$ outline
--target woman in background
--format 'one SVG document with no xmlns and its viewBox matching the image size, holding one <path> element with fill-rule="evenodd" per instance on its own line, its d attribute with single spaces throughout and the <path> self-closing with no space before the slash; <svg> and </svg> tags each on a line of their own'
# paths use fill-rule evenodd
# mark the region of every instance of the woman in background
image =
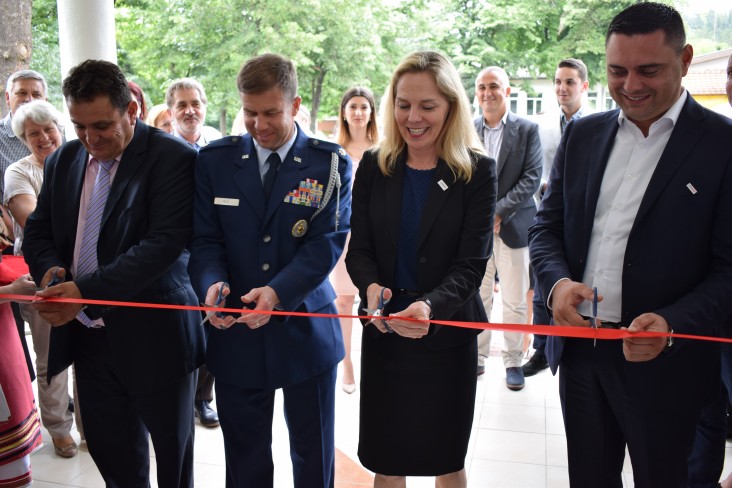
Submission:
<svg viewBox="0 0 732 488">
<path fill-rule="evenodd" d="M 345 149 L 352 161 L 354 174 L 365 150 L 374 145 L 378 140 L 378 130 L 376 122 L 376 113 L 373 93 L 369 89 L 361 87 L 355 87 L 346 91 L 341 100 L 339 112 L 339 128 L 337 138 L 338 144 Z M 355 298 L 358 291 L 348 275 L 345 264 L 345 249 L 331 275 L 331 281 L 338 296 L 335 302 L 339 315 L 352 315 Z M 342 388 L 345 392 L 351 394 L 356 390 L 355 379 L 351 354 L 352 318 L 340 318 L 346 354 L 342 362 L 343 367 Z M 348 242 L 344 249 L 348 248 Z"/>
<path fill-rule="evenodd" d="M 168 133 L 172 133 L 173 131 L 172 118 L 166 104 L 160 104 L 152 107 L 149 111 L 145 121 L 147 125 L 155 127 Z"/>
<path fill-rule="evenodd" d="M 144 121 L 147 116 L 147 109 L 144 94 L 140 86 L 132 81 L 128 81 L 128 85 L 131 93 L 133 97 L 138 103 L 138 108 L 137 117 Z"/>
<path fill-rule="evenodd" d="M 15 135 L 27 145 L 31 154 L 9 166 L 4 175 L 5 188 L 3 204 L 7 207 L 13 219 L 15 240 L 14 251 L 16 255 L 21 255 L 24 229 L 28 216 L 34 211 L 43 180 L 45 159 L 62 144 L 61 114 L 48 102 L 41 100 L 35 100 L 19 107 L 12 119 L 12 127 Z M 56 455 L 66 458 L 75 457 L 79 448 L 71 435 L 73 420 L 68 408 L 68 371 L 55 376 L 49 384 L 47 380 L 47 368 L 51 325 L 41 317 L 32 306 L 20 303 L 21 316 L 30 326 L 36 358 L 36 366 L 39 403 L 43 425 L 50 432 Z M 80 423 L 80 402 L 76 394 L 75 412 L 77 421 L 77 429 L 83 437 L 83 429 Z"/>
<path fill-rule="evenodd" d="M 0 486 L 19 487 L 31 486 L 32 482 L 30 455 L 42 442 L 41 428 L 24 354 L 9 302 L 0 298 L 0 343 L 2 347 L 0 360 Z M 0 260 L 0 293 L 18 295 L 34 295 L 36 290 L 35 284 L 28 273 L 12 281 L 11 276 L 18 275 Z M 4 237 L 0 237 L 1 248 L 7 247 L 12 243 Z M 0 219 L 0 236 L 7 235 L 5 224 Z M 23 271 L 27 272 L 27 265 Z"/>
<path fill-rule="evenodd" d="M 477 330 L 431 324 L 430 319 L 482 322 L 488 321 L 478 292 L 492 248 L 492 231 L 496 200 L 496 173 L 494 162 L 486 157 L 472 122 L 470 104 L 457 71 L 447 58 L 433 51 L 419 51 L 404 58 L 393 75 L 384 102 L 384 136 L 376 149 L 365 152 L 356 174 L 353 191 L 350 244 L 346 259 L 349 274 L 360 291 L 361 309 L 378 310 L 381 299 L 390 300 L 384 311 L 385 319 L 364 324 L 362 339 L 361 395 L 358 456 L 364 467 L 376 473 L 374 487 L 406 487 L 406 476 L 436 476 L 436 487 L 466 488 L 467 484 L 464 463 L 473 420 L 476 390 Z"/>
</svg>

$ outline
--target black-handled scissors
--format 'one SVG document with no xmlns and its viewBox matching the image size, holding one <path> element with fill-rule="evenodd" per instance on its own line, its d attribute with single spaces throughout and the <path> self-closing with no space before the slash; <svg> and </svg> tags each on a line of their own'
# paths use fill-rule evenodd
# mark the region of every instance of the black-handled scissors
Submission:
<svg viewBox="0 0 732 488">
<path fill-rule="evenodd" d="M 391 301 L 390 300 L 386 300 L 384 295 L 387 288 L 382 288 L 380 292 L 379 300 L 377 308 L 373 309 L 365 309 L 366 313 L 374 318 L 370 319 L 365 325 L 369 325 L 374 323 L 377 317 L 381 317 L 387 304 Z M 384 321 L 384 325 L 389 333 L 394 332 Z"/>
<path fill-rule="evenodd" d="M 219 289 L 217 298 L 214 306 L 217 307 L 225 300 L 225 296 L 223 294 L 224 287 L 228 288 L 229 286 L 227 282 L 222 282 L 222 283 Z M 208 321 L 209 321 L 211 317 L 215 315 L 218 317 L 223 317 L 223 313 L 217 311 L 211 310 L 213 311 L 209 311 L 199 325 L 204 325 Z M 201 306 L 207 306 L 204 302 Z"/>
</svg>

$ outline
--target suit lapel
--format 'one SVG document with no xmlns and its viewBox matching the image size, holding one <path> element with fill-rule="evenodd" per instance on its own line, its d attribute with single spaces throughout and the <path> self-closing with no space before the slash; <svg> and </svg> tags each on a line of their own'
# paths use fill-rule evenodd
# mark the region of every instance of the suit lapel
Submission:
<svg viewBox="0 0 732 488">
<path fill-rule="evenodd" d="M 602 122 L 593 135 L 588 153 L 587 170 L 587 181 L 585 197 L 584 227 L 583 234 L 586 248 L 589 247 L 590 234 L 593 226 L 596 208 L 604 173 L 614 142 L 618 128 L 617 116 L 619 112 L 616 110 L 607 114 L 607 118 Z"/>
<path fill-rule="evenodd" d="M 393 249 L 398 249 L 398 244 L 401 214 L 403 188 L 403 184 L 407 154 L 406 147 L 401 153 L 397 159 L 392 176 L 384 178 L 385 182 L 385 201 L 383 202 L 386 216 L 386 226 Z"/>
<path fill-rule="evenodd" d="M 453 175 L 446 163 L 439 158 L 436 173 L 436 177 L 429 191 L 427 201 L 423 210 L 419 230 L 417 249 L 420 249 L 431 229 L 441 209 L 452 193 L 452 189 L 456 183 Z M 440 182 L 447 186 L 444 189 Z"/>
<path fill-rule="evenodd" d="M 250 135 L 244 135 L 239 146 L 241 149 L 241 156 L 236 155 L 234 164 L 235 170 L 233 175 L 235 184 L 239 189 L 241 195 L 260 220 L 264 220 L 265 210 L 264 196 L 261 176 L 259 170 L 259 165 L 257 153 Z"/>
<path fill-rule="evenodd" d="M 68 240 L 69 248 L 73 251 L 75 244 L 79 217 L 81 197 L 89 155 L 82 144 L 78 142 L 78 147 L 77 153 L 73 160 L 69 169 L 67 184 L 67 196 L 74 203 L 67 207 L 68 214 L 66 220 L 69 224 Z"/>
<path fill-rule="evenodd" d="M 698 103 L 693 100 L 691 95 L 687 95 L 687 99 L 680 113 L 675 126 L 656 167 L 643 197 L 633 224 L 633 230 L 648 212 L 671 178 L 692 151 L 705 130 L 703 123 L 704 115 Z"/>
<path fill-rule="evenodd" d="M 104 210 L 100 225 L 100 229 L 104 227 L 112 211 L 120 199 L 129 183 L 140 167 L 146 163 L 146 154 L 148 143 L 149 127 L 138 120 L 135 126 L 133 138 L 123 153 L 113 180 Z"/>
<path fill-rule="evenodd" d="M 499 153 L 497 164 L 497 176 L 500 177 L 502 169 L 506 163 L 508 155 L 510 152 L 518 137 L 518 125 L 516 122 L 516 117 L 513 113 L 509 112 L 507 118 L 505 126 L 503 130 L 503 135 L 501 147 Z"/>
</svg>

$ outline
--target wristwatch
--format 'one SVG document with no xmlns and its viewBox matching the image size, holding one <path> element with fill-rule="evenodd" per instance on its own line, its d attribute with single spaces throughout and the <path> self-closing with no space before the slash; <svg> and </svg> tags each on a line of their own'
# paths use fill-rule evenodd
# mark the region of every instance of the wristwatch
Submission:
<svg viewBox="0 0 732 488">
<path fill-rule="evenodd" d="M 424 302 L 429 306 L 430 310 L 430 311 L 428 319 L 432 319 L 434 317 L 433 308 L 432 302 L 426 297 L 420 297 L 415 300 L 416 303 L 416 301 L 420 301 Z"/>
</svg>

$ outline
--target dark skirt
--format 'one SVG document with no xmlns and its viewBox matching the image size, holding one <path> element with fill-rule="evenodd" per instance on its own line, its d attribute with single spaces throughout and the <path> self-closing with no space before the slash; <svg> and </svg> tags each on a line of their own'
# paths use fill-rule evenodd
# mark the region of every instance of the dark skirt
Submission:
<svg viewBox="0 0 732 488">
<path fill-rule="evenodd" d="M 477 340 L 473 339 L 463 344 L 444 349 L 428 349 L 421 340 L 404 338 L 395 334 L 380 334 L 372 324 L 364 328 L 362 342 L 360 423 L 358 455 L 364 467 L 378 474 L 396 476 L 436 476 L 463 470 L 473 419 L 476 391 Z"/>
</svg>

